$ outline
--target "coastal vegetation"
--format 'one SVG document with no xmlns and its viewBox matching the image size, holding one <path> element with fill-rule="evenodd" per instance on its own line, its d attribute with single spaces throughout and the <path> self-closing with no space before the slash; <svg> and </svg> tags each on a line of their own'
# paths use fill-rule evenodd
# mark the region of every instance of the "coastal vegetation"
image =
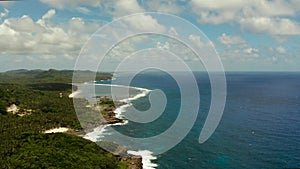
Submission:
<svg viewBox="0 0 300 169">
<path fill-rule="evenodd" d="M 14 70 L 1 73 L 0 74 L 1 83 L 25 84 L 40 84 L 53 83 L 57 83 L 68 84 L 72 82 L 73 74 L 73 72 L 75 76 L 80 76 L 80 78 L 76 78 L 76 79 L 80 79 L 82 81 L 77 81 L 77 83 L 91 81 L 97 80 L 96 81 L 111 79 L 113 74 L 109 73 L 99 72 L 95 73 L 91 71 L 85 70 L 87 71 L 77 71 L 69 70 L 60 70 L 50 69 L 46 71 L 37 69 L 38 70 L 32 70 L 20 69 L 18 70 Z M 95 79 L 91 79 L 94 75 Z"/>
<path fill-rule="evenodd" d="M 11 71 L 0 74 L 0 135 L 0 168 L 127 168 L 129 162 L 121 162 L 120 158 L 108 152 L 100 147 L 95 143 L 74 135 L 82 132 L 82 128 L 77 118 L 73 105 L 73 99 L 69 98 L 72 88 L 71 82 L 72 76 L 72 71 L 60 71 L 51 69 L 47 71 L 37 70 L 32 71 L 24 70 Z M 46 134 L 42 132 L 57 127 L 66 127 L 72 129 L 73 135 L 69 133 L 60 133 Z M 98 73 L 97 78 L 102 80 L 110 78 L 112 74 L 106 73 Z M 16 112 L 8 112 L 7 109 L 11 106 L 15 106 Z M 84 105 L 86 101 L 82 99 L 74 99 Z M 89 111 L 96 112 L 85 107 L 81 112 Z"/>
</svg>

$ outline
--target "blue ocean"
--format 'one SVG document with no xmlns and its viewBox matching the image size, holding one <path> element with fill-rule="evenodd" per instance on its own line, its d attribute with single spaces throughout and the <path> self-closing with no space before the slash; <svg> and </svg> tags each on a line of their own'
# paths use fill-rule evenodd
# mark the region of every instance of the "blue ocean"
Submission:
<svg viewBox="0 0 300 169">
<path fill-rule="evenodd" d="M 207 73 L 203 72 L 194 72 L 199 89 L 200 99 L 200 109 L 195 123 L 193 127 L 184 139 L 174 147 L 165 153 L 157 155 L 149 159 L 151 164 L 146 164 L 145 168 L 167 169 L 198 168 L 265 168 L 300 168 L 300 73 L 290 72 L 232 72 L 226 73 L 227 87 L 227 97 L 225 109 L 219 125 L 213 135 L 205 142 L 200 145 L 198 141 L 200 133 L 208 113 L 211 102 L 211 88 L 209 79 Z M 177 83 L 169 74 L 161 71 L 150 71 L 137 74 L 131 82 L 130 86 L 152 90 L 159 89 L 163 91 L 167 98 L 167 104 L 165 110 L 161 116 L 153 122 L 147 123 L 138 123 L 130 121 L 125 125 L 113 126 L 113 130 L 107 130 L 101 133 L 103 135 L 108 138 L 116 131 L 132 137 L 145 138 L 157 135 L 169 128 L 177 118 L 180 107 L 180 91 Z M 132 106 L 139 110 L 146 110 L 151 106 L 147 95 L 130 101 Z M 107 90 L 100 86 L 96 88 L 98 95 L 103 95 L 107 94 Z M 127 78 L 126 72 L 119 75 L 120 81 Z M 111 83 L 108 81 L 103 81 L 102 84 Z M 193 99 L 192 93 L 189 99 Z M 140 150 L 145 150 L 145 146 Z"/>
</svg>

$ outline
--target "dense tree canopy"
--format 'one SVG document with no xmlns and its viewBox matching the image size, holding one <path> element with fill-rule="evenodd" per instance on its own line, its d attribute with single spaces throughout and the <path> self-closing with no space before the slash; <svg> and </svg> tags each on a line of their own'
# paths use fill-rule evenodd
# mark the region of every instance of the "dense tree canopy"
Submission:
<svg viewBox="0 0 300 169">
<path fill-rule="evenodd" d="M 0 73 L 0 161 L 0 168 L 122 168 L 126 168 L 126 164 L 119 162 L 116 157 L 99 147 L 97 144 L 76 136 L 69 134 L 43 134 L 42 132 L 46 130 L 61 126 L 70 128 L 77 131 L 82 129 L 75 112 L 73 105 L 73 100 L 68 97 L 71 91 L 71 87 L 72 71 L 63 71 L 51 70 L 47 71 L 37 70 L 33 71 L 21 70 Z M 20 110 L 14 114 L 6 112 L 6 108 L 13 104 L 17 105 Z M 103 75 L 102 79 L 106 79 L 112 76 L 108 73 Z M 78 99 L 79 102 L 86 103 L 86 100 Z M 91 111 L 86 108 L 81 111 Z"/>
</svg>

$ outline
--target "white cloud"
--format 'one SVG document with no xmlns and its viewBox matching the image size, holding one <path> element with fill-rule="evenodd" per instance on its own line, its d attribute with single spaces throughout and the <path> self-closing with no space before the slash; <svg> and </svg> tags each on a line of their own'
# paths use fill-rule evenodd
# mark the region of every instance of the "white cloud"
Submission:
<svg viewBox="0 0 300 169">
<path fill-rule="evenodd" d="M 300 35 L 300 25 L 297 23 L 289 19 L 274 18 L 262 17 L 251 17 L 253 18 L 248 18 L 242 19 L 239 21 L 243 30 L 250 31 L 258 33 L 264 33 L 276 35 Z"/>
<path fill-rule="evenodd" d="M 224 45 L 229 46 L 237 44 L 245 43 L 245 40 L 238 36 L 234 36 L 226 35 L 224 32 L 218 39 L 219 42 Z"/>
<path fill-rule="evenodd" d="M 77 7 L 76 10 L 81 13 L 86 14 L 86 15 L 91 14 L 91 12 L 88 8 L 84 7 Z"/>
<path fill-rule="evenodd" d="M 245 54 L 257 56 L 256 54 L 260 53 L 259 52 L 259 50 L 255 48 L 250 47 L 243 50 L 243 51 Z"/>
<path fill-rule="evenodd" d="M 55 15 L 56 11 L 54 9 L 50 9 L 47 13 L 42 16 L 42 19 L 46 20 L 44 19 L 49 19 Z"/>
<path fill-rule="evenodd" d="M 169 35 L 174 36 L 178 36 L 178 33 L 174 27 L 170 27 L 168 33 Z"/>
<path fill-rule="evenodd" d="M 156 46 L 159 50 L 160 49 L 169 50 L 170 48 L 170 44 L 167 42 L 164 43 L 158 42 L 157 41 Z"/>
<path fill-rule="evenodd" d="M 191 0 L 190 5 L 193 11 L 197 16 L 199 22 L 204 23 L 218 24 L 230 21 L 232 21 L 235 17 L 237 13 L 243 5 L 246 2 L 242 0 L 238 0 L 222 1 L 212 0 L 208 1 L 202 0 Z"/>
<path fill-rule="evenodd" d="M 191 43 L 191 45 L 195 46 L 195 47 L 207 50 L 212 50 L 210 49 L 215 48 L 215 46 L 213 42 L 206 38 L 202 38 L 198 35 L 190 34 L 188 37 L 188 38 Z"/>
<path fill-rule="evenodd" d="M 114 16 L 122 16 L 127 15 L 133 13 L 137 13 L 144 12 L 144 9 L 140 7 L 137 1 L 138 0 L 122 0 L 120 1 L 116 1 L 116 3 L 114 5 L 115 10 L 116 11 L 112 12 Z"/>
<path fill-rule="evenodd" d="M 234 62 L 239 61 L 247 62 L 252 61 L 259 59 L 261 59 L 262 51 L 259 49 L 251 46 L 245 42 L 245 43 L 238 44 L 233 46 L 230 46 L 222 51 L 220 51 L 220 55 L 222 59 L 222 60 L 226 60 Z"/>
<path fill-rule="evenodd" d="M 66 28 L 70 31 L 75 31 L 80 33 L 81 32 L 92 32 L 92 33 L 97 30 L 100 26 L 96 23 L 86 23 L 82 18 L 76 17 L 74 17 L 69 20 L 68 28 Z"/>
<path fill-rule="evenodd" d="M 51 9 L 47 11 L 41 18 L 41 19 L 38 20 L 37 23 L 43 26 L 44 26 L 46 21 L 52 18 L 56 13 L 57 12 L 53 9 Z"/>
<path fill-rule="evenodd" d="M 286 52 L 285 48 L 284 48 L 281 46 L 280 46 L 276 48 L 276 51 L 280 54 L 285 54 Z"/>
<path fill-rule="evenodd" d="M 191 0 L 190 4 L 193 10 L 199 17 L 199 21 L 203 23 L 207 23 L 218 24 L 238 20 L 241 18 L 256 17 L 267 17 L 290 16 L 295 16 L 300 9 L 296 6 L 300 4 L 299 2 L 290 3 L 290 1 L 278 0 L 268 1 L 270 0 L 225 0 L 227 1 L 212 0 L 208 1 L 204 0 Z M 293 3 L 298 3 L 296 4 Z"/>
<path fill-rule="evenodd" d="M 236 15 L 244 5 L 246 1 L 242 0 L 232 0 L 224 1 L 212 0 L 208 1 L 204 0 L 191 0 L 190 5 L 194 13 L 199 17 L 198 20 L 199 22 L 204 23 L 218 24 L 223 23 L 230 21 L 232 21 L 236 16 Z"/>
<path fill-rule="evenodd" d="M 212 0 L 208 1 L 204 0 L 192 0 L 191 3 L 200 8 L 211 10 L 228 9 L 234 9 L 239 8 L 246 3 L 247 3 L 247 0 L 225 0 L 227 1 Z"/>
<path fill-rule="evenodd" d="M 163 25 L 159 24 L 156 19 L 155 19 L 150 15 L 142 14 L 144 15 L 136 15 L 133 17 L 128 17 L 124 18 L 124 23 L 128 25 L 129 25 L 129 27 L 135 30 L 142 31 L 148 31 L 153 32 L 153 30 L 155 30 L 159 32 L 164 32 L 166 29 Z"/>
<path fill-rule="evenodd" d="M 76 56 L 84 42 L 88 39 L 90 31 L 93 32 L 100 26 L 94 23 L 85 23 L 82 19 L 78 18 L 73 18 L 66 24 L 60 24 L 56 25 L 51 23 L 49 19 L 55 15 L 55 10 L 50 10 L 37 21 L 35 21 L 30 17 L 25 15 L 19 18 L 9 18 L 4 20 L 0 25 L 0 54 L 23 54 L 38 55 L 47 56 L 47 58 L 52 55 L 60 54 L 70 58 L 70 54 L 71 55 Z M 63 55 L 67 52 L 69 55 Z"/>
<path fill-rule="evenodd" d="M 74 9 L 80 12 L 85 14 L 89 14 L 91 12 L 90 11 L 87 7 L 101 8 L 102 12 L 110 14 L 114 16 L 114 17 L 118 17 L 131 14 L 133 13 L 137 13 L 144 12 L 144 10 L 139 4 L 137 0 L 119 0 L 115 1 L 109 0 L 61 0 L 39 0 L 42 2 L 52 7 L 59 9 Z"/>
<path fill-rule="evenodd" d="M 40 0 L 41 2 L 46 4 L 50 6 L 58 9 L 71 8 L 75 8 L 79 6 L 84 6 L 99 7 L 101 2 L 102 1 L 96 0 L 65 0 Z"/>
<path fill-rule="evenodd" d="M 147 10 L 151 11 L 155 11 L 168 13 L 177 14 L 181 12 L 185 9 L 185 6 L 183 5 L 179 5 L 180 1 L 176 0 L 148 0 L 146 1 L 142 1 L 144 6 L 146 6 Z M 182 1 L 181 2 L 182 4 Z"/>
<path fill-rule="evenodd" d="M 145 11 L 139 4 L 137 0 L 117 0 L 119 1 L 104 0 L 101 4 L 102 11 L 113 16 L 114 17 L 119 17 L 135 13 L 138 13 L 145 12 Z"/>
<path fill-rule="evenodd" d="M 204 0 L 191 0 L 190 5 L 193 11 L 197 16 L 200 23 L 218 24 L 227 23 L 239 23 L 243 30 L 248 31 L 259 33 L 263 33 L 275 35 L 300 35 L 300 28 L 299 24 L 295 21 L 293 21 L 286 17 L 295 17 L 300 11 L 300 1 L 270 0 L 225 0 L 227 1 L 212 0 L 208 1 Z"/>
<path fill-rule="evenodd" d="M 25 33 L 39 33 L 45 31 L 44 27 L 39 24 L 35 23 L 29 16 L 25 15 L 21 16 L 23 17 L 17 18 L 10 18 L 5 20 L 2 25 L 1 25 L 4 30 L 5 26 L 7 29 L 10 29 L 10 31 L 14 31 L 20 33 L 24 32 Z M 5 31 L 1 32 L 3 33 L 7 32 Z"/>
<path fill-rule="evenodd" d="M 203 47 L 204 43 L 200 40 L 200 36 L 191 34 L 190 36 L 189 34 L 189 40 L 197 47 Z"/>
</svg>

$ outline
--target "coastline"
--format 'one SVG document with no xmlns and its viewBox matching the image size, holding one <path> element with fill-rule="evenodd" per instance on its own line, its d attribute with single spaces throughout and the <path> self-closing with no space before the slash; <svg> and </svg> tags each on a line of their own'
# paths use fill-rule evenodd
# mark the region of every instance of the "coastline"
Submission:
<svg viewBox="0 0 300 169">
<path fill-rule="evenodd" d="M 109 105 L 111 104 L 105 106 L 98 103 L 94 104 L 95 105 L 90 107 L 103 115 L 104 121 L 100 122 L 102 124 L 94 128 L 90 128 L 86 129 L 86 133 L 82 137 L 89 140 L 97 143 L 98 144 L 102 144 L 98 142 L 100 141 L 101 143 L 101 138 L 100 134 L 106 132 L 105 128 L 109 126 L 116 125 L 123 125 L 127 123 L 127 121 L 122 119 L 116 111 L 118 109 L 123 106 L 123 107 L 127 105 L 126 103 L 122 102 L 121 102 L 116 105 L 114 104 L 112 100 L 108 98 L 104 98 L 106 102 L 107 101 L 111 101 L 113 105 Z M 123 148 L 124 147 L 118 148 L 116 148 L 121 146 L 117 145 L 111 147 L 111 146 L 107 147 L 107 151 L 109 148 L 110 150 L 114 155 L 114 156 L 118 157 L 119 161 L 128 163 L 129 164 L 128 169 L 142 169 L 143 167 L 143 160 L 142 156 L 139 155 L 129 154 L 127 149 Z M 113 145 L 116 143 L 111 143 L 109 144 Z"/>
<path fill-rule="evenodd" d="M 77 90 L 73 92 L 67 97 L 72 98 L 73 98 L 79 95 L 82 91 L 77 89 Z"/>
<path fill-rule="evenodd" d="M 129 122 L 122 117 L 122 113 L 126 111 L 126 108 L 132 105 L 129 101 L 135 100 L 148 95 L 151 90 L 143 88 L 133 87 L 129 86 L 130 87 L 140 91 L 141 92 L 132 97 L 119 100 L 119 103 L 107 109 L 98 105 L 97 106 L 89 104 L 89 106 L 95 110 L 101 112 L 101 110 L 104 110 L 106 115 L 103 116 L 106 122 L 100 122 L 90 126 L 86 128 L 84 132 L 80 136 L 91 141 L 96 142 L 100 140 L 104 137 L 103 133 L 106 131 L 106 127 L 114 125 L 125 125 Z M 141 168 L 146 169 L 155 169 L 158 165 L 150 161 L 153 160 L 158 159 L 154 156 L 153 156 L 151 151 L 147 150 L 141 150 L 135 151 L 126 149 L 122 151 L 122 155 L 118 154 L 113 154 L 119 157 L 121 161 L 131 161 L 130 163 L 136 165 L 132 165 L 128 168 L 134 169 L 137 164 L 141 163 Z M 70 95 L 73 97 L 77 97 L 82 91 L 79 88 Z M 99 86 L 111 86 L 111 84 L 93 84 Z M 82 83 L 80 84 L 76 84 L 76 86 L 81 85 L 93 85 L 86 83 Z M 116 85 L 112 85 L 118 87 L 128 87 L 128 86 Z M 103 98 L 108 99 L 112 99 L 104 96 Z M 101 98 L 100 96 L 96 96 L 96 98 Z"/>
</svg>

